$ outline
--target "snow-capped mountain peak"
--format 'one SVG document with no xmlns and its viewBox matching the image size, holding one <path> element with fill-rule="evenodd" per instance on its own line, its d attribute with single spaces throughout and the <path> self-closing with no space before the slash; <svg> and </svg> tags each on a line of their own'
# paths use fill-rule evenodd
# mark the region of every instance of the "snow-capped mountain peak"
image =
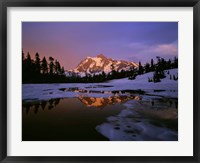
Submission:
<svg viewBox="0 0 200 163">
<path fill-rule="evenodd" d="M 99 54 L 98 56 L 97 54 L 97 58 L 99 58 L 106 59 L 106 58 L 103 54 Z"/>
<path fill-rule="evenodd" d="M 108 73 L 112 71 L 113 70 L 119 71 L 124 70 L 128 70 L 132 68 L 137 68 L 138 66 L 138 64 L 134 62 L 127 61 L 121 60 L 116 60 L 109 58 L 102 54 L 100 54 L 95 57 L 87 57 L 79 63 L 77 67 L 73 70 L 71 70 L 75 73 L 84 74 L 98 74 L 103 72 Z"/>
</svg>

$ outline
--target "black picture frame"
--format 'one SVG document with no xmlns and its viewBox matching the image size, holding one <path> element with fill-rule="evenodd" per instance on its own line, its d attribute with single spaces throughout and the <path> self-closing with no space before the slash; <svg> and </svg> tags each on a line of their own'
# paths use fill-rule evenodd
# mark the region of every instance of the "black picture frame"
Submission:
<svg viewBox="0 0 200 163">
<path fill-rule="evenodd" d="M 187 163 L 191 162 L 200 162 L 199 155 L 200 154 L 199 147 L 199 126 L 200 128 L 199 121 L 200 117 L 199 104 L 199 99 L 200 88 L 198 84 L 200 81 L 200 77 L 199 73 L 200 67 L 200 56 L 199 58 L 200 49 L 200 0 L 1 0 L 0 5 L 0 30 L 0 51 L 1 49 L 0 58 L 0 158 L 1 162 L 64 162 L 130 162 L 161 162 L 165 163 L 170 162 L 183 162 Z M 193 18 L 194 25 L 193 29 L 194 35 L 194 53 L 193 51 L 194 63 L 193 67 L 194 73 L 193 83 L 194 97 L 193 101 L 194 106 L 193 110 L 194 112 L 193 116 L 194 132 L 193 145 L 194 151 L 193 156 L 170 156 L 158 157 L 154 156 L 150 157 L 132 156 L 126 157 L 118 156 L 120 157 L 107 156 L 99 157 L 101 156 L 93 157 L 95 156 L 67 157 L 64 156 L 60 157 L 45 157 L 41 156 L 31 157 L 26 157 L 22 156 L 18 157 L 12 156 L 7 156 L 7 65 L 7 7 L 64 7 L 62 6 L 71 7 L 193 7 L 193 11 L 194 19 Z"/>
</svg>

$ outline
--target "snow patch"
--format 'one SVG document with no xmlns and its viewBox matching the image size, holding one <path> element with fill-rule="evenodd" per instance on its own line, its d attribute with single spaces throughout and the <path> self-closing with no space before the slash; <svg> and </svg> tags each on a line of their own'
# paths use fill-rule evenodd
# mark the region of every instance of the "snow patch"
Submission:
<svg viewBox="0 0 200 163">
<path fill-rule="evenodd" d="M 150 122 L 154 120 L 151 117 L 150 119 L 144 116 L 141 116 L 137 110 L 139 109 L 139 111 L 144 108 L 144 106 L 138 103 L 140 102 L 137 101 L 128 101 L 128 102 L 124 104 L 127 108 L 121 111 L 119 115 L 108 117 L 106 121 L 100 125 L 96 127 L 96 130 L 110 140 L 115 141 L 119 141 L 123 140 L 128 141 L 177 141 L 178 139 L 178 132 L 169 128 L 167 128 L 163 126 L 156 125 Z M 177 113 L 176 109 L 174 109 L 168 108 L 163 110 L 161 106 L 161 114 L 162 115 L 167 112 L 170 115 L 166 118 L 170 117 L 173 121 L 174 115 L 174 114 L 178 114 Z M 146 110 L 151 113 L 152 111 L 156 116 L 158 111 L 153 108 L 149 107 L 145 107 L 145 111 Z M 161 116 L 161 120 L 163 117 Z"/>
<path fill-rule="evenodd" d="M 128 78 L 119 79 L 101 83 L 77 83 L 55 84 L 23 84 L 22 87 L 22 99 L 25 100 L 29 99 L 29 100 L 33 99 L 37 100 L 38 99 L 42 100 L 44 99 L 46 100 L 54 98 L 75 97 L 81 93 L 79 92 L 65 92 L 58 90 L 61 88 L 67 88 L 76 87 L 80 89 L 83 89 L 96 91 L 100 91 L 105 92 L 103 93 L 84 93 L 87 95 L 93 97 L 106 97 L 111 96 L 109 95 L 113 93 L 105 93 L 106 92 L 116 91 L 131 90 L 140 90 L 145 91 L 146 94 L 153 96 L 161 96 L 165 97 L 178 98 L 178 81 L 170 80 L 170 74 L 175 75 L 177 75 L 178 69 L 173 69 L 169 70 L 169 74 L 170 73 L 167 77 L 163 79 L 158 83 L 148 82 L 148 77 L 152 77 L 153 73 L 153 72 L 141 75 L 138 75 L 135 80 L 128 80 Z M 108 87 L 96 87 L 96 85 L 101 85 L 110 86 Z"/>
</svg>

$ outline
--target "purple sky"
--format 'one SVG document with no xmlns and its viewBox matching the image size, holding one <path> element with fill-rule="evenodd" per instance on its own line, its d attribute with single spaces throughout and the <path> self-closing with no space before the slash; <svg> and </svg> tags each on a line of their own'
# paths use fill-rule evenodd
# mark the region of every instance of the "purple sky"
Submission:
<svg viewBox="0 0 200 163">
<path fill-rule="evenodd" d="M 164 58 L 173 58 L 178 55 L 178 22 L 22 22 L 22 47 L 25 53 L 29 52 L 33 58 L 36 52 L 38 52 L 41 58 L 45 55 L 47 59 L 51 56 L 60 61 L 61 65 L 65 67 L 65 69 L 72 69 L 76 67 L 79 62 L 88 56 L 95 56 L 99 54 L 103 54 L 108 57 L 115 59 L 119 59 L 145 63 L 150 61 L 151 57 L 155 59 L 157 55 Z"/>
</svg>

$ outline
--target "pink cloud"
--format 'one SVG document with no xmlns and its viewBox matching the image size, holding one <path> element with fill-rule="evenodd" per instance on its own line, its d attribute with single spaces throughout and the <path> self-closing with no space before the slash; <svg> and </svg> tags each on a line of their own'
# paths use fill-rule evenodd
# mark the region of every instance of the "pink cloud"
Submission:
<svg viewBox="0 0 200 163">
<path fill-rule="evenodd" d="M 136 54 L 137 52 L 137 55 L 152 55 L 152 54 L 160 56 L 165 55 L 169 55 L 173 56 L 178 54 L 178 44 L 177 41 L 173 42 L 168 44 L 162 44 L 150 45 L 143 43 L 134 43 L 136 42 L 131 43 L 126 47 L 133 49 Z"/>
<path fill-rule="evenodd" d="M 168 55 L 177 55 L 178 53 L 178 49 L 176 45 L 172 44 L 160 44 L 162 45 L 157 45 L 157 46 L 152 48 L 152 52 L 153 51 L 159 54 Z"/>
</svg>

